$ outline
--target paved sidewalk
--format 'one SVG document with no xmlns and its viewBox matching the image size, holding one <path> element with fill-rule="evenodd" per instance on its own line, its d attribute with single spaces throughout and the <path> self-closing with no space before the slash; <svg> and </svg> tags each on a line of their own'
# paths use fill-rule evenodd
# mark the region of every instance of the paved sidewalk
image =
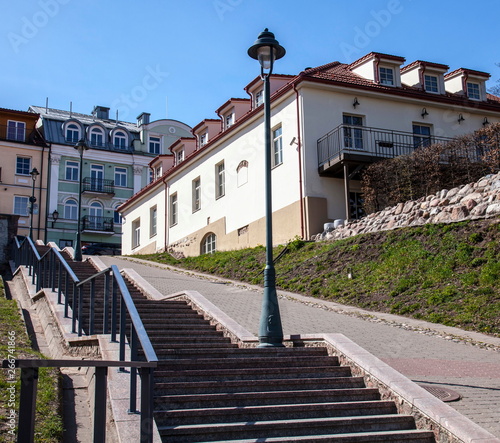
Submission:
<svg viewBox="0 0 500 443">
<path fill-rule="evenodd" d="M 493 434 L 500 438 L 500 339 L 424 322 L 386 314 L 365 311 L 294 294 L 280 292 L 280 307 L 284 334 L 327 333 L 342 333 L 361 346 L 415 382 L 450 389 L 461 394 L 462 399 L 448 404 Z M 163 294 L 167 295 L 186 290 L 197 291 L 252 333 L 257 335 L 261 310 L 262 290 L 254 287 L 156 264 L 109 257 L 99 257 L 107 265 L 116 264 L 120 269 L 132 268 Z"/>
</svg>

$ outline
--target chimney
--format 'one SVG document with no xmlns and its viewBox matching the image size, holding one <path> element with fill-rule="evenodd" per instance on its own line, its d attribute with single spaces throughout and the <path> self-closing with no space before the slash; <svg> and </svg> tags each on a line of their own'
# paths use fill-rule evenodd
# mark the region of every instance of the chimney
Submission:
<svg viewBox="0 0 500 443">
<path fill-rule="evenodd" d="M 109 120 L 109 112 L 110 108 L 102 106 L 95 106 L 93 111 L 92 114 L 93 114 L 95 118 L 103 120 Z"/>
<path fill-rule="evenodd" d="M 150 123 L 150 113 L 142 112 L 137 118 L 137 126 L 139 126 L 146 125 Z"/>
</svg>

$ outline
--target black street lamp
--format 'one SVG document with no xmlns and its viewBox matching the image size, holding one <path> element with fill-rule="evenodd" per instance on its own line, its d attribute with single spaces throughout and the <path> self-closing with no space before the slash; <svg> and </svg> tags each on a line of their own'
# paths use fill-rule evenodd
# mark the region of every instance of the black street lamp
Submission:
<svg viewBox="0 0 500 443">
<path fill-rule="evenodd" d="M 32 178 L 32 194 L 29 200 L 30 202 L 30 223 L 29 236 L 33 241 L 33 220 L 34 208 L 36 200 L 35 193 L 35 183 L 37 178 L 39 174 L 39 172 L 35 166 L 30 173 L 30 174 Z"/>
<path fill-rule="evenodd" d="M 265 143 L 265 166 L 266 222 L 266 266 L 264 272 L 264 290 L 259 331 L 259 347 L 274 347 L 283 346 L 283 333 L 276 289 L 276 278 L 273 260 L 272 219 L 271 141 L 270 108 L 270 85 L 269 78 L 272 73 L 274 61 L 283 57 L 286 51 L 279 43 L 271 32 L 266 28 L 258 37 L 254 44 L 248 50 L 248 55 L 252 58 L 258 60 L 261 65 L 261 78 L 264 83 L 264 111 Z"/>
<path fill-rule="evenodd" d="M 74 261 L 82 261 L 81 242 L 81 201 L 82 195 L 83 157 L 83 153 L 90 148 L 89 147 L 86 142 L 84 138 L 81 138 L 75 146 L 75 149 L 79 152 L 80 156 L 79 179 L 79 188 L 78 211 L 77 229 L 76 236 L 76 243 L 74 251 Z"/>
<path fill-rule="evenodd" d="M 57 220 L 58 220 L 59 216 L 59 212 L 55 209 L 52 214 L 52 228 L 54 228 L 54 225 Z"/>
</svg>

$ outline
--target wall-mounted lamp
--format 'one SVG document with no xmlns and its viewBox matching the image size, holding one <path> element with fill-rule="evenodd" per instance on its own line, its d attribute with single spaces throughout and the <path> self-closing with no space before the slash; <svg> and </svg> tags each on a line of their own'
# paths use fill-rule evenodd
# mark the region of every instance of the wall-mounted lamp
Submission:
<svg viewBox="0 0 500 443">
<path fill-rule="evenodd" d="M 488 118 L 487 120 L 487 117 L 484 117 L 483 124 L 482 122 L 483 126 L 485 126 L 489 124 Z"/>
<path fill-rule="evenodd" d="M 425 107 L 423 108 L 422 109 L 421 114 L 422 118 L 425 118 L 425 116 L 429 115 L 429 114 Z"/>
<path fill-rule="evenodd" d="M 59 214 L 57 210 L 57 209 L 53 211 L 52 216 L 53 221 L 52 222 L 52 228 L 54 228 L 54 225 L 57 220 L 58 220 Z"/>
<path fill-rule="evenodd" d="M 353 103 L 353 107 L 356 108 L 356 106 L 360 105 L 360 104 L 357 97 L 355 97 Z"/>
<path fill-rule="evenodd" d="M 461 122 L 465 120 L 462 114 L 460 112 L 458 119 L 458 123 L 461 124 Z"/>
</svg>

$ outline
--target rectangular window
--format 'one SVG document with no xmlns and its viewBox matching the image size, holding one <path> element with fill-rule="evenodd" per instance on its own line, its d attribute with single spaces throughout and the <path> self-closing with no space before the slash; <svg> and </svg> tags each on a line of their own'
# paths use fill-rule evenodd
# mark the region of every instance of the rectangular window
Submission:
<svg viewBox="0 0 500 443">
<path fill-rule="evenodd" d="M 467 82 L 467 92 L 468 98 L 472 99 L 473 100 L 480 100 L 481 98 L 479 84 L 475 83 Z"/>
<path fill-rule="evenodd" d="M 344 147 L 350 149 L 363 149 L 363 130 L 360 128 L 355 127 L 363 127 L 363 121 L 362 117 L 358 116 L 350 115 L 343 115 L 344 133 Z"/>
<path fill-rule="evenodd" d="M 200 176 L 192 181 L 192 210 L 193 212 L 197 211 L 202 208 L 201 207 L 201 181 Z"/>
<path fill-rule="evenodd" d="M 127 168 L 115 167 L 115 177 L 114 182 L 115 180 L 115 186 L 122 187 L 127 187 Z"/>
<path fill-rule="evenodd" d="M 184 162 L 184 150 L 182 149 L 181 148 L 178 152 L 177 150 L 175 156 L 176 160 L 176 165 L 180 164 L 183 160 Z"/>
<path fill-rule="evenodd" d="M 264 99 L 263 98 L 263 90 L 259 90 L 261 91 L 256 92 L 255 97 L 255 107 L 257 107 L 263 104 Z"/>
<path fill-rule="evenodd" d="M 283 159 L 282 138 L 282 127 L 280 126 L 273 130 L 272 133 L 273 138 L 272 167 L 275 167 L 283 163 Z"/>
<path fill-rule="evenodd" d="M 17 215 L 24 216 L 28 216 L 29 212 L 29 198 L 24 196 L 14 196 L 14 208 L 13 213 Z"/>
<path fill-rule="evenodd" d="M 431 140 L 430 136 L 431 134 L 431 130 L 430 126 L 421 125 L 413 124 L 413 138 L 414 148 L 429 146 L 431 144 Z"/>
<path fill-rule="evenodd" d="M 71 161 L 67 160 L 69 161 L 66 161 L 65 174 L 65 179 L 71 181 L 78 181 L 79 179 L 79 162 Z"/>
<path fill-rule="evenodd" d="M 225 127 L 226 129 L 233 125 L 234 121 L 234 113 L 232 112 L 225 116 Z"/>
<path fill-rule="evenodd" d="M 25 137 L 26 127 L 25 122 L 12 121 L 10 119 L 7 123 L 7 139 L 16 141 L 25 142 Z"/>
<path fill-rule="evenodd" d="M 158 166 L 155 170 L 155 179 L 157 179 L 162 176 L 162 166 Z"/>
<path fill-rule="evenodd" d="M 380 83 L 384 85 L 388 85 L 393 86 L 394 84 L 394 72 L 392 68 L 379 67 L 380 79 Z"/>
<path fill-rule="evenodd" d="M 160 137 L 153 136 L 149 136 L 149 152 L 153 154 L 160 154 L 161 146 L 161 141 Z"/>
<path fill-rule="evenodd" d="M 208 133 L 206 132 L 200 135 L 200 146 L 202 147 L 207 144 L 208 140 Z"/>
<path fill-rule="evenodd" d="M 16 162 L 16 174 L 19 175 L 28 175 L 30 174 L 31 166 L 31 158 L 21 157 L 17 157 Z"/>
<path fill-rule="evenodd" d="M 225 195 L 225 169 L 224 162 L 221 162 L 216 165 L 215 169 L 216 177 L 216 198 L 219 198 Z"/>
<path fill-rule="evenodd" d="M 170 226 L 176 225 L 178 222 L 178 207 L 177 209 L 178 204 L 177 197 L 177 193 L 175 193 L 170 196 L 170 210 L 170 214 L 169 218 L 170 222 Z"/>
<path fill-rule="evenodd" d="M 434 93 L 438 93 L 439 92 L 438 87 L 438 79 L 436 76 L 430 75 L 425 75 L 424 78 L 425 87 L 425 91 Z"/>
<path fill-rule="evenodd" d="M 157 207 L 156 205 L 151 208 L 150 209 L 150 237 L 156 236 L 157 232 Z"/>
<path fill-rule="evenodd" d="M 140 244 L 140 217 L 132 222 L 132 248 L 137 248 Z"/>
</svg>

